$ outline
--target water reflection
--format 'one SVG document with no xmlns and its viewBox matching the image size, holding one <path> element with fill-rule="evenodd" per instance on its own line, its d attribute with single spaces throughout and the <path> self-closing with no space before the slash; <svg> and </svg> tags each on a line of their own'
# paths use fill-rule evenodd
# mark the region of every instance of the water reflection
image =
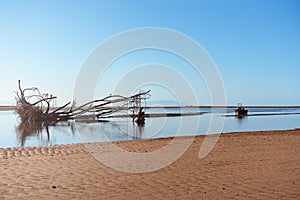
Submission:
<svg viewBox="0 0 300 200">
<path fill-rule="evenodd" d="M 37 123 L 21 122 L 16 128 L 17 139 L 19 142 L 21 147 L 23 147 L 25 143 L 27 137 L 34 136 L 42 136 L 43 129 L 47 130 L 46 131 L 47 136 L 46 141 L 48 142 L 50 141 L 50 137 L 49 128 L 48 126 L 44 127 L 43 127 L 41 123 Z"/>
<path fill-rule="evenodd" d="M 244 123 L 245 124 L 247 121 L 247 116 L 236 116 L 235 119 L 237 120 L 239 127 L 242 127 Z"/>
<path fill-rule="evenodd" d="M 135 126 L 135 124 L 132 125 L 135 127 L 136 131 L 135 133 L 136 137 L 135 138 L 139 139 L 143 138 L 144 132 L 145 125 L 144 127 L 144 125 L 140 126 Z"/>
<path fill-rule="evenodd" d="M 60 132 L 60 134 L 66 134 L 70 133 L 75 136 L 75 127 L 74 122 L 70 121 L 68 122 L 59 123 L 55 125 L 39 123 L 21 122 L 15 127 L 16 137 L 18 145 L 18 146 L 22 147 L 26 146 L 26 141 L 31 141 L 34 137 L 34 140 L 38 140 L 39 146 L 43 145 L 44 146 L 50 146 L 55 145 L 55 136 L 52 132 Z"/>
<path fill-rule="evenodd" d="M 145 126 L 139 126 L 130 119 L 111 119 L 111 121 L 105 122 L 84 123 L 72 121 L 60 123 L 54 126 L 50 125 L 33 124 L 27 123 L 22 123 L 18 120 L 17 115 L 12 112 L 0 112 L 0 147 L 7 147 L 48 146 L 64 144 L 69 144 L 91 142 L 104 142 L 130 140 L 139 140 L 168 137 L 190 135 L 197 135 L 206 134 L 210 123 L 211 117 L 209 113 L 197 116 L 173 117 L 151 118 L 146 118 Z M 233 115 L 233 110 L 228 113 L 225 117 L 225 123 L 222 133 L 231 132 L 256 131 L 267 130 L 274 130 L 300 128 L 300 124 L 300 110 L 270 110 L 258 110 L 251 110 L 249 117 L 237 118 Z M 196 131 L 192 128 L 195 124 L 199 124 Z M 186 126 L 181 126 L 183 120 Z M 174 110 L 167 111 L 174 113 Z M 290 115 L 286 115 L 287 111 Z M 221 115 L 218 117 L 224 117 Z"/>
<path fill-rule="evenodd" d="M 79 135 L 82 142 L 93 142 L 97 141 L 108 142 L 114 141 L 133 140 L 143 139 L 144 135 L 144 126 L 138 126 L 134 121 L 133 123 L 131 119 L 127 120 L 126 119 L 124 120 L 120 120 L 105 122 L 92 123 L 88 124 L 84 123 L 75 123 L 76 131 L 77 134 Z"/>
</svg>

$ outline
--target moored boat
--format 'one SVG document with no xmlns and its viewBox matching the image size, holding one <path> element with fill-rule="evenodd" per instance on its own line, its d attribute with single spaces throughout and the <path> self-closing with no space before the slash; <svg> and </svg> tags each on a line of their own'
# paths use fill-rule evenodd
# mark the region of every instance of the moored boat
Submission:
<svg viewBox="0 0 300 200">
<path fill-rule="evenodd" d="M 241 103 L 239 103 L 237 108 L 235 110 L 235 114 L 238 118 L 239 117 L 247 116 L 248 112 L 248 110 L 247 110 L 243 107 Z"/>
</svg>

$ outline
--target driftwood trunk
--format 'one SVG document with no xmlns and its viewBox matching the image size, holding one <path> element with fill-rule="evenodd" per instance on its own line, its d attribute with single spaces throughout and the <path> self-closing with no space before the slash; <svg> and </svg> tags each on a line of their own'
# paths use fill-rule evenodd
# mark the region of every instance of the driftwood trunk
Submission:
<svg viewBox="0 0 300 200">
<path fill-rule="evenodd" d="M 73 119 L 90 119 L 92 118 L 97 119 L 107 117 L 111 117 L 115 113 L 124 110 L 132 110 L 134 115 L 130 115 L 134 118 L 138 113 L 135 114 L 134 112 L 140 109 L 143 102 L 150 98 L 150 90 L 146 91 L 141 91 L 134 95 L 129 97 L 125 97 L 120 95 L 111 95 L 101 99 L 98 99 L 88 102 L 81 106 L 75 107 L 75 102 L 71 101 L 60 107 L 56 108 L 50 106 L 57 97 L 52 95 L 46 94 L 41 94 L 39 90 L 35 87 L 22 89 L 20 79 L 18 82 L 18 90 L 16 93 L 16 106 L 15 110 L 19 116 L 22 122 L 31 123 L 48 124 L 54 124 L 60 121 L 65 121 Z M 114 105 L 118 104 L 118 106 Z"/>
</svg>

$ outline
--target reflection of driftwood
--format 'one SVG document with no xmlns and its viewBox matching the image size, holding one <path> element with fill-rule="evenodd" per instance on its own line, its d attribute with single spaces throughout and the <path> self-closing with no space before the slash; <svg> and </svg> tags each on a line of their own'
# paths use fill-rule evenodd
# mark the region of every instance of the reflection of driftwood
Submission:
<svg viewBox="0 0 300 200">
<path fill-rule="evenodd" d="M 54 126 L 46 124 L 39 123 L 25 122 L 21 122 L 16 127 L 17 139 L 20 145 L 21 146 L 25 146 L 25 144 L 28 139 L 28 138 L 32 137 L 36 139 L 38 138 L 40 144 L 48 146 L 48 145 L 52 145 L 53 140 L 51 138 L 50 130 L 55 127 L 56 131 L 61 133 L 65 131 L 64 130 L 68 133 L 72 132 L 73 136 L 75 134 L 75 130 L 74 123 L 72 122 L 60 122 L 54 125 Z M 66 129 L 63 128 L 68 128 Z"/>
<path fill-rule="evenodd" d="M 48 126 L 43 127 L 41 123 L 34 123 L 26 122 L 22 122 L 16 127 L 17 137 L 19 141 L 21 146 L 24 146 L 25 142 L 27 137 L 31 136 L 35 136 L 39 134 L 43 134 L 42 133 L 44 127 L 46 129 L 47 137 L 48 142 L 50 140 L 50 136 Z"/>
<path fill-rule="evenodd" d="M 75 108 L 75 103 L 70 102 L 58 108 L 54 109 L 51 108 L 51 104 L 57 97 L 47 94 L 41 94 L 37 88 L 30 88 L 22 89 L 20 81 L 18 81 L 19 90 L 16 94 L 16 100 L 17 104 L 15 109 L 20 117 L 22 122 L 36 123 L 40 123 L 48 125 L 57 123 L 59 121 L 65 121 L 76 118 L 81 119 L 97 119 L 108 116 L 112 115 L 112 114 L 122 110 L 135 110 L 137 105 L 141 106 L 141 101 L 144 101 L 150 97 L 150 91 L 142 91 L 134 95 L 129 97 L 125 97 L 120 95 L 111 95 L 104 98 L 91 101 L 85 104 Z M 116 104 L 119 106 L 112 106 Z M 28 92 L 31 95 L 27 95 Z"/>
</svg>

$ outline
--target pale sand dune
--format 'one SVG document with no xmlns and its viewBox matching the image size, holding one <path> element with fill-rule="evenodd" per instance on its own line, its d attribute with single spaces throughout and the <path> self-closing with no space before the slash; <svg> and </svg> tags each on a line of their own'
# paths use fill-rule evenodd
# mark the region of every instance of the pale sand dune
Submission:
<svg viewBox="0 0 300 200">
<path fill-rule="evenodd" d="M 300 129 L 291 131 L 280 131 L 249 133 L 237 133 L 222 135 L 212 152 L 206 158 L 198 159 L 199 150 L 204 137 L 197 137 L 186 153 L 179 159 L 171 165 L 158 171 L 140 174 L 133 174 L 117 171 L 107 167 L 94 158 L 83 145 L 70 145 L 49 147 L 0 149 L 0 199 L 153 199 L 275 199 L 300 199 Z M 171 139 L 160 139 L 149 141 L 117 142 L 118 146 L 133 152 L 147 152 L 155 150 L 165 145 Z"/>
</svg>

